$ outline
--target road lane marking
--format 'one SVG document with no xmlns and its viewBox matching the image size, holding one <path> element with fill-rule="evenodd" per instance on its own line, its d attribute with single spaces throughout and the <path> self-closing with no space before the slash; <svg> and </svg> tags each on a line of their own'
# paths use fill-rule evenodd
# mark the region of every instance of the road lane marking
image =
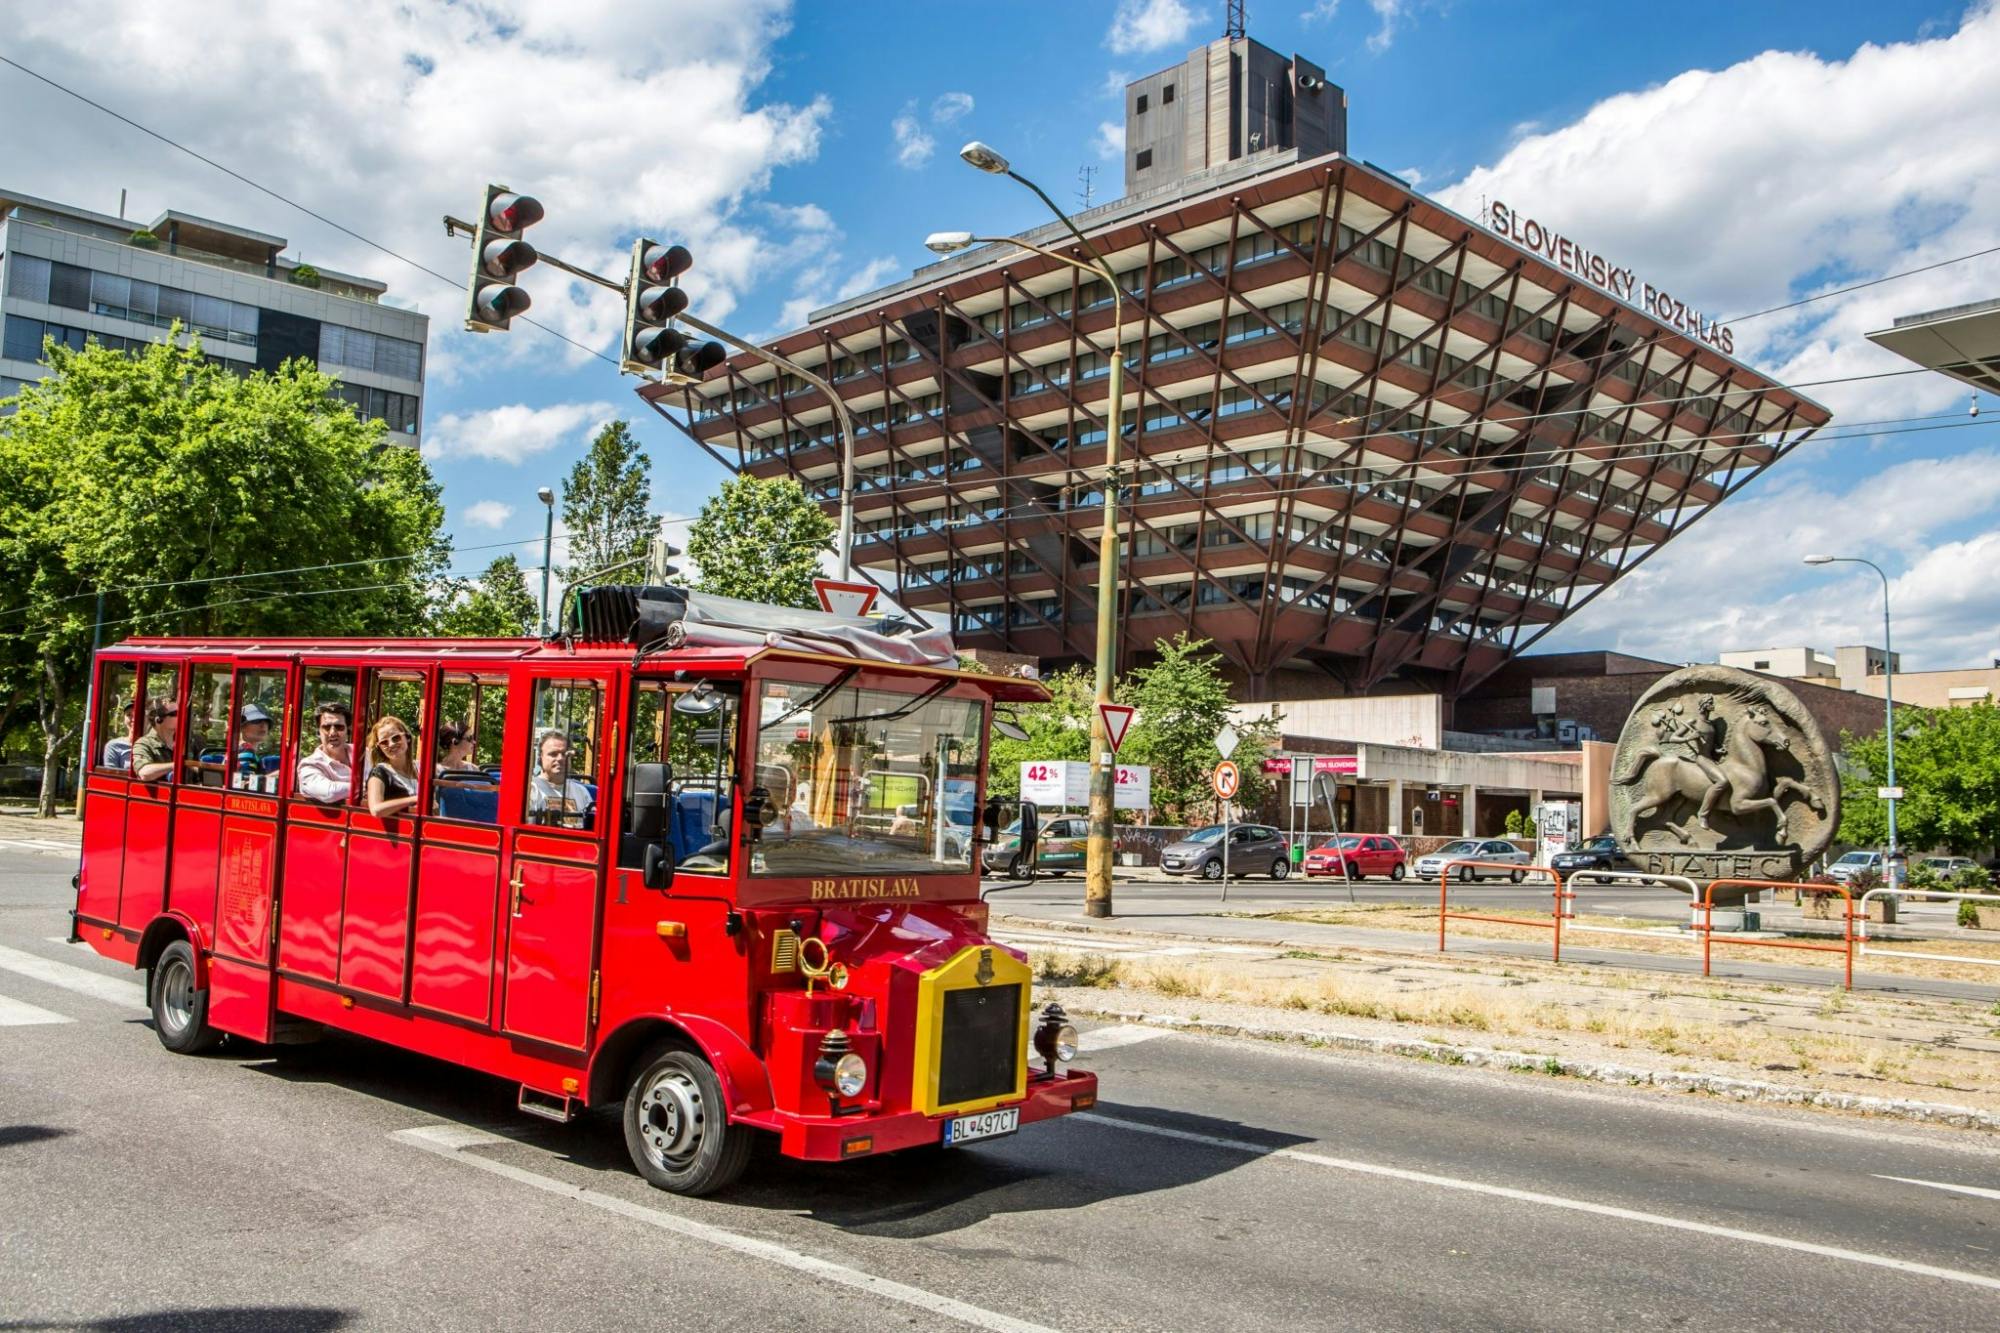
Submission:
<svg viewBox="0 0 2000 1333">
<path fill-rule="evenodd" d="M 1075 1119 L 1263 1157 L 1283 1158 L 1332 1169 L 1555 1208 L 1797 1252 L 2000 1291 L 2000 1278 L 1779 1236 L 1571 1198 L 1332 1156 L 1294 1148 L 1281 1148 L 1143 1123 L 1093 1112 L 1077 1112 Z"/>
<path fill-rule="evenodd" d="M 787 1248 L 776 1243 L 689 1219 L 462 1150 L 512 1142 L 504 1137 L 466 1126 L 445 1124 L 391 1132 L 390 1138 L 506 1179 L 654 1227 L 828 1281 L 998 1333 L 1056 1333 L 1052 1329 Z"/>
<path fill-rule="evenodd" d="M 28 851 L 51 855 L 78 855 L 79 849 L 76 844 L 44 839 L 0 839 L 0 851 Z"/>
<path fill-rule="evenodd" d="M 48 959 L 0 945 L 0 969 L 38 981 L 121 1006 L 142 1009 L 149 1006 L 144 986 L 105 975 L 90 969 Z"/>
<path fill-rule="evenodd" d="M 1089 1055 L 1176 1034 L 1173 1029 L 1128 1024 L 1093 1029 L 1082 1035 L 1081 1053 Z"/>
<path fill-rule="evenodd" d="M 0 1027 L 66 1023 L 73 1021 L 68 1017 L 26 1002 L 0 995 Z"/>
<path fill-rule="evenodd" d="M 2000 1189 L 1995 1189 L 1877 1174 L 1875 1178 L 1916 1185 L 1989 1199 L 2000 1200 Z"/>
</svg>

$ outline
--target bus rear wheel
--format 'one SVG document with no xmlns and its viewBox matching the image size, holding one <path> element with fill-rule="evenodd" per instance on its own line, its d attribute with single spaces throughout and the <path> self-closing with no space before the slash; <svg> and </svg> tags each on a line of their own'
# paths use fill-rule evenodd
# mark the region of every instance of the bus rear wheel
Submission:
<svg viewBox="0 0 2000 1333">
<path fill-rule="evenodd" d="M 680 1043 L 664 1043 L 653 1048 L 640 1062 L 624 1102 L 623 1127 L 628 1152 L 642 1177 L 655 1187 L 677 1194 L 701 1196 L 727 1188 L 743 1174 L 753 1145 L 751 1130 L 729 1125 L 726 1100 L 719 1078 L 705 1059 Z"/>
<path fill-rule="evenodd" d="M 196 987 L 195 958 L 192 946 L 184 940 L 178 940 L 166 946 L 151 970 L 149 991 L 156 1035 L 168 1050 L 181 1054 L 196 1054 L 215 1046 L 222 1036 L 207 1024 L 208 991 Z"/>
</svg>

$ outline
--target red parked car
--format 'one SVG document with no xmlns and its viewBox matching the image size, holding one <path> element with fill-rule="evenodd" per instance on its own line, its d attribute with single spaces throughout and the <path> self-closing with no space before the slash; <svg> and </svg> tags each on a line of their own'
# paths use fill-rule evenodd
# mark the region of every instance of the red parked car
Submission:
<svg viewBox="0 0 2000 1333">
<path fill-rule="evenodd" d="M 1307 852 L 1303 860 L 1302 871 L 1307 877 L 1334 876 L 1356 879 L 1379 877 L 1402 880 L 1407 872 L 1407 853 L 1394 838 L 1382 835 L 1349 834 L 1333 837 Z"/>
</svg>

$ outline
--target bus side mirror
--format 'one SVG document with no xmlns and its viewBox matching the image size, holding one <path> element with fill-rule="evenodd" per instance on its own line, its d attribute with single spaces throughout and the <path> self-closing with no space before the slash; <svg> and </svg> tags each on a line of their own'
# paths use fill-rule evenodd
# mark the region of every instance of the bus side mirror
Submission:
<svg viewBox="0 0 2000 1333">
<path fill-rule="evenodd" d="M 651 843 L 646 846 L 643 857 L 642 880 L 647 889 L 666 890 L 671 886 L 674 875 L 674 862 L 671 847 L 661 843 Z"/>
<path fill-rule="evenodd" d="M 760 786 L 752 788 L 745 796 L 743 808 L 744 835 L 746 842 L 758 842 L 764 828 L 772 821 L 773 813 L 768 790 Z"/>
<path fill-rule="evenodd" d="M 1037 844 L 1040 828 L 1038 804 L 1024 800 L 1020 805 L 1020 845 L 1024 851 L 1032 851 Z"/>
<path fill-rule="evenodd" d="M 990 843 L 998 840 L 1001 825 L 1002 801 L 996 796 L 990 796 L 984 804 L 980 821 L 983 832 L 983 841 Z"/>
</svg>

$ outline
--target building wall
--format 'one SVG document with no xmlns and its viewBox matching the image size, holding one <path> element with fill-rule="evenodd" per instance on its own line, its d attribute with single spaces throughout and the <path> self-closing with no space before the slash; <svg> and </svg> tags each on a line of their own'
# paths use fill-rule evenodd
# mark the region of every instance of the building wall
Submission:
<svg viewBox="0 0 2000 1333">
<path fill-rule="evenodd" d="M 1775 647 L 1724 652 L 1717 656 L 1720 665 L 1789 678 L 1827 677 L 1837 675 L 1835 660 L 1809 647 Z"/>
<path fill-rule="evenodd" d="M 1285 734 L 1344 741 L 1360 741 L 1438 749 L 1442 739 L 1442 701 L 1438 695 L 1416 695 L 1339 697 L 1236 705 L 1231 711 L 1234 717 L 1248 722 L 1279 716 Z"/>
<path fill-rule="evenodd" d="M 1186 61 L 1128 84 L 1125 91 L 1126 129 L 1124 187 L 1127 196 L 1163 186 L 1179 178 L 1256 153 L 1295 149 L 1302 159 L 1346 149 L 1346 99 L 1343 90 L 1327 82 L 1324 68 L 1299 56 L 1288 57 L 1251 39 L 1220 39 L 1190 53 Z"/>
<path fill-rule="evenodd" d="M 400 395 L 404 402 L 377 396 L 374 413 L 397 425 L 390 438 L 415 446 L 419 435 L 427 316 L 416 313 L 32 221 L 18 214 L 0 225 L 0 315 L 13 328 L 0 347 L 0 381 L 34 381 L 47 372 L 38 362 L 42 332 L 51 328 L 96 335 L 110 346 L 161 340 L 167 330 L 147 320 L 104 313 L 105 303 L 96 299 L 97 274 L 227 303 L 230 329 L 203 335 L 204 352 L 245 370 L 275 368 L 282 355 L 306 355 L 343 382 L 366 411 L 369 392 Z M 29 298 L 32 262 L 64 265 L 93 274 L 88 295 L 37 284 L 42 300 Z M 11 393 L 14 385 L 0 382 L 0 391 Z"/>
<path fill-rule="evenodd" d="M 1896 673 L 1892 679 L 1896 704 L 1936 709 L 1970 706 L 1975 703 L 2000 699 L 2000 666 L 1987 668 Z M 1884 697 L 1887 678 L 1878 674 L 1857 681 L 1855 691 L 1877 702 Z"/>
</svg>

